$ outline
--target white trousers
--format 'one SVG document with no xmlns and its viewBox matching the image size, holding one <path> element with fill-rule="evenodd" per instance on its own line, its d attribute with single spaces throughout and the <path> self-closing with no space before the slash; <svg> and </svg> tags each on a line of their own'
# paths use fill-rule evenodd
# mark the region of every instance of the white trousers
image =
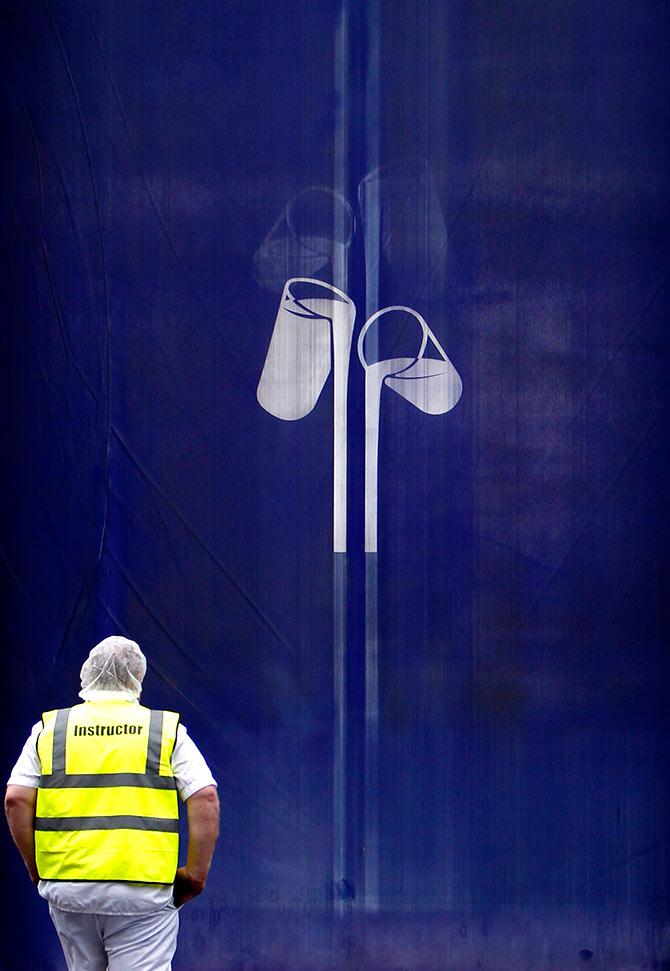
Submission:
<svg viewBox="0 0 670 971">
<path fill-rule="evenodd" d="M 157 912 L 127 916 L 79 913 L 63 911 L 50 904 L 49 910 L 63 949 L 69 971 L 170 971 L 172 959 L 176 949 L 179 920 L 178 911 L 171 905 Z"/>
</svg>

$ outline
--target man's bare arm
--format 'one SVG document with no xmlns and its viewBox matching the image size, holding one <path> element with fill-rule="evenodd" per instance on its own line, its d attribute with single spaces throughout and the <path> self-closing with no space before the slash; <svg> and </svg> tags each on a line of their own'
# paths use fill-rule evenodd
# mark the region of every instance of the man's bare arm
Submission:
<svg viewBox="0 0 670 971">
<path fill-rule="evenodd" d="M 188 852 L 186 866 L 179 868 L 176 873 L 173 896 L 175 904 L 179 906 L 198 895 L 204 890 L 219 830 L 219 802 L 216 787 L 211 785 L 198 791 L 186 800 L 188 827 Z"/>
<path fill-rule="evenodd" d="M 39 879 L 35 859 L 35 809 L 38 789 L 19 785 L 9 785 L 6 790 L 5 803 L 5 812 L 11 834 L 27 868 L 32 881 L 36 885 Z"/>
</svg>

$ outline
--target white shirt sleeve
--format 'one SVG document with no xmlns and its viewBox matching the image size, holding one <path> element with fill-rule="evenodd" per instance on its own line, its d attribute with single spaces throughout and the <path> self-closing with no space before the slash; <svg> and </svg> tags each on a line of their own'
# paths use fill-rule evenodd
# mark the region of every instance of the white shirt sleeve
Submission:
<svg viewBox="0 0 670 971">
<path fill-rule="evenodd" d="M 178 727 L 171 763 L 180 798 L 184 801 L 196 792 L 209 785 L 217 785 L 204 758 L 195 744 L 189 736 L 185 727 L 180 723 Z M 10 775 L 8 784 L 38 788 L 41 775 L 41 766 L 37 750 L 37 740 L 42 728 L 42 721 L 35 724 Z"/>
<path fill-rule="evenodd" d="M 41 766 L 37 751 L 37 740 L 42 728 L 41 720 L 33 726 L 30 736 L 26 741 L 19 757 L 11 772 L 8 784 L 17 785 L 33 788 L 38 788 L 41 775 Z"/>
<path fill-rule="evenodd" d="M 177 734 L 172 756 L 171 765 L 176 780 L 178 792 L 181 799 L 185 800 L 204 787 L 217 784 L 204 758 L 193 741 L 188 735 L 186 728 L 180 723 L 177 730 Z"/>
</svg>

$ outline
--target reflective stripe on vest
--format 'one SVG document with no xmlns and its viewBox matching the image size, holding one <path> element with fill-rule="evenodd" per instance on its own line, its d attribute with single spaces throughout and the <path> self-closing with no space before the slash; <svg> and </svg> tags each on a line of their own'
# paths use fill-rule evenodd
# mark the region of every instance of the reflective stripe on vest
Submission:
<svg viewBox="0 0 670 971">
<path fill-rule="evenodd" d="M 40 878 L 55 880 L 121 880 L 152 883 L 173 883 L 178 854 L 178 798 L 170 762 L 180 716 L 173 712 L 153 711 L 128 701 L 90 702 L 45 714 L 37 748 L 43 772 L 38 790 L 35 825 L 36 860 Z"/>
</svg>

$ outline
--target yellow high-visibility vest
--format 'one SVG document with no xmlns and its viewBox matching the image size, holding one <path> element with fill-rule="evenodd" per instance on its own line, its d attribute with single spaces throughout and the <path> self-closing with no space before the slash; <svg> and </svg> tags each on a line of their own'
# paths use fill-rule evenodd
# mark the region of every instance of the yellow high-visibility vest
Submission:
<svg viewBox="0 0 670 971">
<path fill-rule="evenodd" d="M 40 878 L 51 880 L 114 880 L 167 884 L 173 882 L 178 862 L 178 796 L 170 762 L 180 716 L 175 712 L 151 710 L 130 701 L 89 702 L 45 713 L 37 747 L 42 772 L 37 797 L 35 827 L 36 864 Z"/>
</svg>

